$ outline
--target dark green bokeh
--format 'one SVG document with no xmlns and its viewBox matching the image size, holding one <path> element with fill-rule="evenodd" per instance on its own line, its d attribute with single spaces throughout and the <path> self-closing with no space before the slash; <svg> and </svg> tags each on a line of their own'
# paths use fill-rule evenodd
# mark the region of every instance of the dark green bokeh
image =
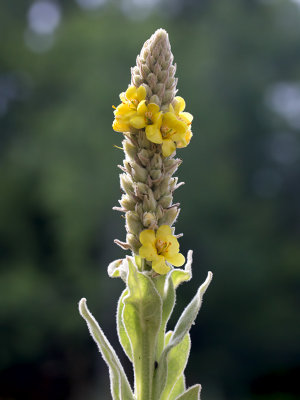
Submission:
<svg viewBox="0 0 300 400">
<path fill-rule="evenodd" d="M 188 384 L 202 383 L 204 400 L 294 400 L 299 397 L 300 354 L 299 349 L 300 325 L 298 308 L 300 252 L 299 239 L 300 161 L 300 9 L 293 1 L 161 1 L 150 15 L 136 15 L 137 6 L 125 15 L 118 1 L 112 1 L 97 9 L 86 11 L 71 1 L 58 3 L 62 18 L 53 36 L 33 34 L 28 27 L 28 12 L 33 2 L 12 0 L 0 3 L 0 136 L 0 168 L 1 354 L 0 399 L 88 399 L 109 399 L 108 372 L 76 309 L 80 297 L 87 297 L 91 309 L 117 350 L 130 376 L 131 369 L 118 344 L 115 328 L 116 303 L 123 286 L 121 281 L 108 279 L 106 269 L 109 262 L 124 255 L 113 243 L 114 238 L 125 239 L 124 220 L 110 209 L 120 197 L 117 164 L 122 163 L 122 152 L 113 146 L 121 144 L 121 135 L 112 131 L 112 104 L 119 104 L 118 94 L 128 86 L 131 68 L 144 41 L 159 27 L 167 28 L 178 67 L 179 94 L 187 100 L 187 108 L 194 116 L 193 128 L 194 136 L 189 147 L 178 152 L 184 162 L 177 174 L 187 184 L 175 193 L 175 200 L 181 202 L 182 208 L 176 230 L 184 233 L 181 244 L 182 253 L 194 248 L 193 280 L 178 289 L 176 317 L 204 279 L 208 269 L 214 272 L 214 280 L 205 297 L 203 308 L 192 332 L 193 347 L 186 375 Z"/>
</svg>

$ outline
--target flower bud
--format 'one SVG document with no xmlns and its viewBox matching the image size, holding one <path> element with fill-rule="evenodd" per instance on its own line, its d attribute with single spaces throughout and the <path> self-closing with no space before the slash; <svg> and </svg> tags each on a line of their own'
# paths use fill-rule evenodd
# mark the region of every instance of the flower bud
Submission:
<svg viewBox="0 0 300 400">
<path fill-rule="evenodd" d="M 141 166 L 137 163 L 136 162 L 132 162 L 131 166 L 133 170 L 133 174 L 132 172 L 133 177 L 136 182 L 141 182 L 145 183 L 147 179 L 148 175 L 148 173 L 146 169 Z"/>
<path fill-rule="evenodd" d="M 155 169 L 156 170 L 151 170 L 150 173 L 151 178 L 155 181 L 159 179 L 162 175 L 161 170 Z"/>
<path fill-rule="evenodd" d="M 139 253 L 139 249 L 141 245 L 139 241 L 136 236 L 130 233 L 129 232 L 126 236 L 127 243 L 129 244 L 132 250 L 135 254 L 137 254 Z"/>
<path fill-rule="evenodd" d="M 169 192 L 170 179 L 168 176 L 164 178 L 161 182 L 159 186 L 160 191 L 161 195 L 168 194 Z"/>
<path fill-rule="evenodd" d="M 121 201 L 120 199 L 119 201 L 120 205 L 127 211 L 133 211 L 135 210 L 135 206 L 136 202 L 133 198 L 126 194 L 127 195 L 122 195 Z"/>
<path fill-rule="evenodd" d="M 148 189 L 149 189 L 147 185 L 143 183 L 139 182 L 137 184 L 136 182 L 135 189 L 135 194 L 140 198 L 142 198 L 142 196 L 148 193 Z"/>
<path fill-rule="evenodd" d="M 165 210 L 164 209 L 164 214 L 161 219 L 160 218 L 158 222 L 160 227 L 161 224 L 162 225 L 166 224 L 167 225 L 172 226 L 176 219 L 178 215 L 180 210 L 176 207 L 175 206 Z"/>
<path fill-rule="evenodd" d="M 148 211 L 155 212 L 156 206 L 157 208 L 157 203 L 154 197 L 154 195 L 151 189 L 149 189 L 148 192 L 148 194 L 144 196 L 143 203 L 143 207 L 144 211 Z"/>
<path fill-rule="evenodd" d="M 178 180 L 178 177 L 175 177 L 170 179 L 170 184 L 169 188 L 172 193 L 176 188 Z"/>
<path fill-rule="evenodd" d="M 170 159 L 166 159 L 164 162 L 165 173 L 169 175 L 169 176 L 173 175 L 175 171 L 176 171 L 178 167 L 182 162 L 182 161 L 178 159 L 168 158 Z"/>
<path fill-rule="evenodd" d="M 151 73 L 149 73 L 149 75 L 147 77 L 147 81 L 150 87 L 150 88 L 154 89 L 153 88 L 157 83 L 157 76 L 155 74 Z"/>
<path fill-rule="evenodd" d="M 125 159 L 123 162 L 125 170 L 130 174 L 131 172 L 131 165 L 129 161 Z"/>
<path fill-rule="evenodd" d="M 132 193 L 134 192 L 132 179 L 131 178 L 129 175 L 124 173 L 125 174 L 120 174 L 120 183 L 123 190 L 127 193 Z"/>
<path fill-rule="evenodd" d="M 163 196 L 159 199 L 158 204 L 160 204 L 163 208 L 167 208 L 170 207 L 172 203 L 173 197 L 171 194 L 168 194 Z"/>
<path fill-rule="evenodd" d="M 122 142 L 124 151 L 127 157 L 128 155 L 129 159 L 133 160 L 135 159 L 137 154 L 137 150 L 136 146 L 134 146 L 129 140 L 125 140 Z"/>
<path fill-rule="evenodd" d="M 154 103 L 158 105 L 159 107 L 161 104 L 161 102 L 158 96 L 156 95 L 152 95 L 150 98 L 149 103 Z"/>
<path fill-rule="evenodd" d="M 156 212 L 157 219 L 159 220 L 163 217 L 164 213 L 164 211 L 163 207 L 159 204 L 157 207 Z"/>
<path fill-rule="evenodd" d="M 126 228 L 127 232 L 135 234 L 137 237 L 143 229 L 143 226 L 139 217 L 135 212 L 130 211 L 126 213 Z"/>
<path fill-rule="evenodd" d="M 149 164 L 149 151 L 145 149 L 142 149 L 137 155 L 142 164 L 145 166 L 148 164 Z"/>
<path fill-rule="evenodd" d="M 161 155 L 160 155 L 157 153 L 155 153 L 152 158 L 150 163 L 151 169 L 161 169 L 162 167 L 162 160 Z"/>
<path fill-rule="evenodd" d="M 146 212 L 145 212 L 143 216 L 143 223 L 144 227 L 153 229 L 153 228 L 157 223 L 157 219 L 154 213 Z"/>
</svg>

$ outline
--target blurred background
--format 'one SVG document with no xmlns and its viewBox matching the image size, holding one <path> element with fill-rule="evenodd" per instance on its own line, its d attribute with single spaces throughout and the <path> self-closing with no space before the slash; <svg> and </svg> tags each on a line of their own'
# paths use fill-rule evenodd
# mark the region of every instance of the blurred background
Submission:
<svg viewBox="0 0 300 400">
<path fill-rule="evenodd" d="M 120 197 L 117 163 L 122 163 L 122 152 L 113 145 L 120 145 L 122 136 L 112 131 L 112 104 L 118 105 L 118 95 L 130 83 L 130 69 L 145 40 L 159 27 L 167 28 L 178 68 L 179 94 L 187 100 L 187 108 L 194 116 L 193 128 L 194 136 L 189 147 L 177 152 L 184 161 L 178 173 L 180 180 L 187 182 L 174 195 L 183 207 L 175 230 L 185 233 L 181 243 L 182 253 L 194 249 L 193 281 L 179 287 L 176 307 L 170 328 L 209 270 L 214 271 L 214 280 L 205 297 L 203 306 L 192 332 L 193 347 L 186 373 L 188 386 L 200 382 L 204 400 L 299 400 L 300 352 L 299 286 L 300 268 L 299 223 L 300 203 L 300 1 L 292 0 L 114 0 L 24 1 L 0 1 L 0 259 L 1 265 L 0 300 L 0 400 L 79 400 L 110 399 L 107 369 L 88 333 L 86 325 L 77 312 L 77 303 L 81 297 L 87 297 L 89 306 L 116 349 L 131 379 L 131 367 L 119 345 L 115 327 L 116 302 L 123 288 L 123 281 L 109 279 L 106 271 L 108 263 L 125 253 L 113 244 L 113 238 L 125 239 L 124 220 L 112 208 Z"/>
</svg>

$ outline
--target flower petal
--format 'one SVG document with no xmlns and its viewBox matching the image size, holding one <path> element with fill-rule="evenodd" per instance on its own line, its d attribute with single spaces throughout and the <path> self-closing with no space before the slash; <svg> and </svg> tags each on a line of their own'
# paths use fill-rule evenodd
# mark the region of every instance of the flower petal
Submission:
<svg viewBox="0 0 300 400">
<path fill-rule="evenodd" d="M 183 121 L 189 124 L 191 123 L 193 119 L 193 115 L 188 112 L 181 112 L 179 116 L 183 119 Z"/>
<path fill-rule="evenodd" d="M 139 104 L 137 108 L 138 115 L 139 114 L 144 115 L 148 108 L 147 109 L 146 101 L 144 100 L 142 100 Z"/>
<path fill-rule="evenodd" d="M 148 106 L 148 111 L 154 114 L 158 113 L 160 109 L 158 105 L 154 103 L 150 103 Z"/>
<path fill-rule="evenodd" d="M 164 240 L 166 236 L 172 235 L 172 231 L 170 226 L 168 225 L 161 225 L 158 229 L 156 233 L 156 239 L 159 239 Z"/>
<path fill-rule="evenodd" d="M 178 115 L 180 113 L 184 110 L 186 105 L 185 101 L 182 97 L 178 96 L 176 96 L 174 100 L 173 106 L 174 106 L 175 113 Z"/>
<path fill-rule="evenodd" d="M 148 125 L 146 128 L 146 135 L 148 140 L 154 143 L 161 144 L 163 141 L 162 136 L 160 130 L 155 124 L 151 125 Z"/>
<path fill-rule="evenodd" d="M 168 157 L 175 151 L 176 147 L 174 141 L 170 139 L 165 139 L 167 140 L 163 140 L 162 147 L 162 153 L 164 157 Z"/>
<path fill-rule="evenodd" d="M 119 120 L 115 119 L 113 122 L 112 126 L 114 131 L 119 132 L 128 132 L 130 131 L 130 127 L 129 124 Z"/>
<path fill-rule="evenodd" d="M 155 246 L 155 240 L 156 242 L 155 234 L 154 230 L 150 229 L 146 229 L 148 230 L 143 230 L 140 234 L 139 238 L 140 242 L 144 245 L 150 244 L 154 246 Z"/>
<path fill-rule="evenodd" d="M 185 258 L 181 253 L 177 253 L 176 255 L 171 256 L 167 256 L 166 259 L 169 262 L 173 265 L 177 267 L 182 266 L 185 262 Z"/>
<path fill-rule="evenodd" d="M 146 97 L 146 90 L 144 86 L 139 86 L 137 90 L 136 89 L 136 93 L 138 101 L 141 101 L 145 99 Z"/>
<path fill-rule="evenodd" d="M 136 116 L 130 119 L 130 123 L 133 127 L 137 129 L 141 129 L 145 127 L 146 125 L 145 119 L 141 116 Z"/>
<path fill-rule="evenodd" d="M 132 85 L 133 86 L 129 86 L 125 93 L 126 98 L 129 99 L 135 98 L 137 95 L 137 91 L 136 87 Z"/>
<path fill-rule="evenodd" d="M 165 275 L 170 269 L 170 268 L 167 264 L 166 266 L 165 260 L 163 256 L 159 256 L 152 261 L 152 269 L 156 272 L 161 275 Z"/>
<path fill-rule="evenodd" d="M 148 243 L 143 245 L 142 245 L 139 250 L 139 253 L 140 257 L 144 258 L 148 261 L 151 261 L 157 257 L 157 251 L 155 247 L 152 244 Z"/>
<path fill-rule="evenodd" d="M 169 246 L 168 247 L 166 251 L 162 253 L 160 253 L 166 257 L 166 258 L 170 256 L 170 257 L 178 253 L 179 251 L 179 245 L 178 241 L 176 237 L 170 235 L 170 236 L 167 237 L 166 240 Z"/>
</svg>

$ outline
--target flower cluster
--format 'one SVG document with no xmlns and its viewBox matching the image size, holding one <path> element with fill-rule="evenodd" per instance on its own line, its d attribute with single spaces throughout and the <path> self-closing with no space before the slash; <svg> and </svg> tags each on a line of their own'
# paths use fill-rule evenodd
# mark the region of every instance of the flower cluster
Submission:
<svg viewBox="0 0 300 400">
<path fill-rule="evenodd" d="M 163 225 L 158 228 L 156 233 L 152 230 L 148 229 L 142 231 L 139 238 L 142 245 L 139 250 L 140 257 L 152 262 L 152 269 L 159 274 L 166 274 L 170 269 L 168 263 L 178 267 L 183 265 L 185 261 L 185 257 L 179 252 L 179 244 L 177 238 L 172 233 L 171 227 L 167 225 Z"/>
<path fill-rule="evenodd" d="M 164 113 L 156 103 L 147 103 L 146 98 L 146 90 L 144 86 L 135 87 L 131 85 L 126 91 L 120 94 L 121 103 L 114 111 L 115 118 L 113 124 L 113 129 L 118 132 L 135 132 L 144 129 L 148 140 L 153 143 L 162 145 L 162 156 L 169 157 L 178 148 L 186 147 L 189 143 L 192 136 L 191 128 L 191 124 L 193 117 L 190 113 L 184 111 L 185 107 L 185 102 L 183 98 L 179 96 L 175 97 L 165 113 Z"/>
</svg>

